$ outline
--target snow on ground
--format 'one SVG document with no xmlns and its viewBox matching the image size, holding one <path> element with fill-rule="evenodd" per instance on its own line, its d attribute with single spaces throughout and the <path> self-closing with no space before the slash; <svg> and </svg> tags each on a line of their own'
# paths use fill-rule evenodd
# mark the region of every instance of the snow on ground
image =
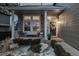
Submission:
<svg viewBox="0 0 79 59">
<path fill-rule="evenodd" d="M 44 43 L 40 43 L 42 44 L 41 50 L 42 49 L 40 53 L 35 53 L 31 51 L 28 51 L 28 48 L 30 48 L 30 46 L 21 46 L 14 50 L 5 52 L 4 53 L 0 53 L 0 56 L 7 56 L 5 55 L 10 56 L 10 55 L 13 56 L 55 56 L 54 49 L 53 48 L 48 46 L 48 45 Z"/>
</svg>

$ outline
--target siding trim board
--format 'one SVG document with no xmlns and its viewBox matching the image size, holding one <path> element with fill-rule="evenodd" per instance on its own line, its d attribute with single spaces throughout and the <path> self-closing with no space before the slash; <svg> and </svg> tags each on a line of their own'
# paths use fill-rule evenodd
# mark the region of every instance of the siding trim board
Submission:
<svg viewBox="0 0 79 59">
<path fill-rule="evenodd" d="M 10 26 L 10 24 L 0 24 L 0 26 Z"/>
</svg>

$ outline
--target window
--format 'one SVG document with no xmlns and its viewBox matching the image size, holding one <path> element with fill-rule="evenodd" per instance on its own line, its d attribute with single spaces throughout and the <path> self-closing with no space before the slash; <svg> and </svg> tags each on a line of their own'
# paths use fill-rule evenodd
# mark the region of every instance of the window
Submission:
<svg viewBox="0 0 79 59">
<path fill-rule="evenodd" d="M 24 31 L 30 31 L 30 21 L 24 21 Z"/>
<path fill-rule="evenodd" d="M 33 16 L 33 20 L 40 20 L 40 16 Z"/>
<path fill-rule="evenodd" d="M 31 16 L 24 16 L 24 20 L 30 20 L 31 18 Z"/>
<path fill-rule="evenodd" d="M 40 30 L 40 16 L 33 16 L 33 22 L 32 23 L 33 27 L 33 31 L 35 31 L 39 32 Z"/>
<path fill-rule="evenodd" d="M 24 18 L 23 22 L 24 26 L 23 25 L 24 31 L 34 31 L 39 32 L 40 30 L 40 16 L 24 16 L 23 20 Z"/>
<path fill-rule="evenodd" d="M 30 24 L 31 16 L 24 16 L 23 18 L 23 22 L 24 28 L 23 26 L 24 30 L 25 31 L 30 31 Z"/>
</svg>

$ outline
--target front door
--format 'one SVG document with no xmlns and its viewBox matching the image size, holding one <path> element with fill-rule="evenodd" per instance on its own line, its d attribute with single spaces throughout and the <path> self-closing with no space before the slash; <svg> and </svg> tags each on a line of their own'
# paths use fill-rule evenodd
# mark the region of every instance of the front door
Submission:
<svg viewBox="0 0 79 59">
<path fill-rule="evenodd" d="M 52 36 L 56 36 L 56 26 L 54 22 L 50 22 L 50 32 Z"/>
</svg>

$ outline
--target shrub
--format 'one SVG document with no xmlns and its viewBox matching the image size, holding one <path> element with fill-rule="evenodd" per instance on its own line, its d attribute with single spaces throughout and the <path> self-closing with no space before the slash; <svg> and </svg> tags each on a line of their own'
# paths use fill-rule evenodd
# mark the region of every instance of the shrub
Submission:
<svg viewBox="0 0 79 59">
<path fill-rule="evenodd" d="M 31 51 L 36 53 L 40 53 L 41 49 L 41 44 L 36 44 L 38 45 L 31 45 L 31 47 L 27 50 L 31 50 Z"/>
<path fill-rule="evenodd" d="M 48 34 L 48 40 L 51 40 L 51 34 Z"/>
<path fill-rule="evenodd" d="M 31 45 L 31 39 L 26 40 L 22 39 L 15 39 L 13 40 L 15 44 L 16 43 L 19 45 Z"/>
<path fill-rule="evenodd" d="M 41 44 L 40 43 L 40 39 L 36 39 L 31 41 L 31 45 Z"/>
<path fill-rule="evenodd" d="M 56 54 L 56 55 L 61 56 L 70 56 L 70 54 L 63 49 L 60 45 L 56 44 L 55 43 L 54 50 Z"/>
<path fill-rule="evenodd" d="M 34 39 L 36 40 L 28 39 L 23 40 L 25 39 L 21 39 L 17 38 L 19 39 L 14 39 L 13 42 L 18 44 L 21 45 L 35 45 L 40 43 L 40 39 Z"/>
</svg>

